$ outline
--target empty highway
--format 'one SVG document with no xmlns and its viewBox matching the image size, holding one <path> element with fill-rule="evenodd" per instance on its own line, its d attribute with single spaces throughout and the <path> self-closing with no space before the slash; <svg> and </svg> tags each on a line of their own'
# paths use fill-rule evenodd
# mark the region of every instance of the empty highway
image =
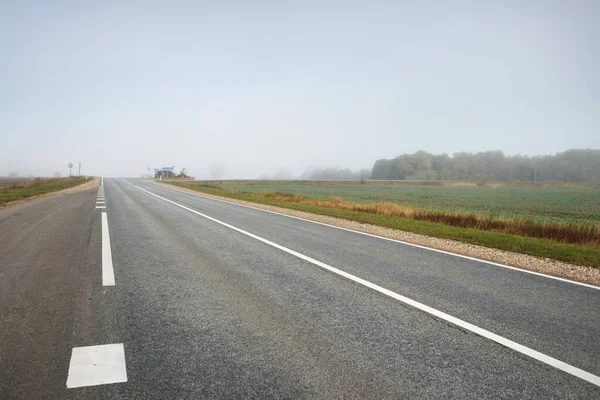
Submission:
<svg viewBox="0 0 600 400">
<path fill-rule="evenodd" d="M 184 192 L 137 179 L 105 178 L 99 188 L 41 199 L 0 210 L 0 399 L 47 399 L 346 398 L 538 398 L 600 398 L 600 288 L 516 270 Z"/>
</svg>

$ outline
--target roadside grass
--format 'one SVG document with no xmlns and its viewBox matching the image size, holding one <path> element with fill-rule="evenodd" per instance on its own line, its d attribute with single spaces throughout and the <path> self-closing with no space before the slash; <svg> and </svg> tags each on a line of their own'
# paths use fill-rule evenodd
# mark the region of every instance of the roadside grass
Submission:
<svg viewBox="0 0 600 400">
<path fill-rule="evenodd" d="M 359 203 L 349 202 L 339 198 L 312 199 L 298 194 L 271 192 L 252 192 L 229 189 L 197 182 L 186 182 L 166 181 L 165 183 L 209 194 L 335 217 L 441 238 L 526 254 L 542 258 L 549 258 L 584 266 L 600 267 L 600 248 L 598 238 L 598 226 L 591 225 L 587 231 L 585 226 L 567 223 L 561 224 L 536 225 L 528 221 L 483 218 L 459 212 L 447 213 L 413 208 L 392 203 Z M 559 235 L 572 228 L 568 235 L 574 235 L 579 242 L 571 243 Z M 555 235 L 551 238 L 530 236 L 542 234 Z"/>
<path fill-rule="evenodd" d="M 11 202 L 25 199 L 31 197 L 74 187 L 89 181 L 84 178 L 77 178 L 37 178 L 30 181 L 21 183 L 4 185 L 0 185 L 0 206 L 4 205 Z"/>
</svg>

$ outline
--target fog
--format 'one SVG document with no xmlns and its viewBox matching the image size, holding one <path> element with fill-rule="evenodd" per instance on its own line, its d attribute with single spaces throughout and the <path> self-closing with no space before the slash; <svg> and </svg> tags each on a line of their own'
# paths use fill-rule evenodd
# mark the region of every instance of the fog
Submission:
<svg viewBox="0 0 600 400">
<path fill-rule="evenodd" d="M 151 168 L 174 165 L 177 172 L 183 167 L 198 178 L 254 178 L 266 174 L 292 178 L 313 167 L 372 168 L 374 160 L 422 150 L 436 154 L 468 151 L 501 150 L 508 154 L 549 155 L 571 148 L 600 148 L 600 1 L 430 2 L 182 2 L 135 2 L 125 5 L 97 2 L 51 5 L 47 2 L 0 2 L 0 176 L 14 171 L 27 175 L 69 174 L 67 164 L 82 162 L 82 174 L 113 176 L 139 176 Z"/>
</svg>

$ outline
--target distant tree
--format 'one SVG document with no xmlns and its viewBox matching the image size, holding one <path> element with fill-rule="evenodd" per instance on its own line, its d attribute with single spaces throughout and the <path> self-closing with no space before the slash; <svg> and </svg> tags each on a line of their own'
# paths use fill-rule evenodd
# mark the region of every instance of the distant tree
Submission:
<svg viewBox="0 0 600 400">
<path fill-rule="evenodd" d="M 378 180 L 385 180 L 404 179 L 404 176 L 400 177 L 400 173 L 398 168 L 394 160 L 382 159 L 376 161 L 373 167 L 371 175 L 371 179 Z"/>
<path fill-rule="evenodd" d="M 225 174 L 225 171 L 223 166 L 219 164 L 214 164 L 210 167 L 209 172 L 209 174 L 211 178 L 215 180 L 224 178 Z"/>
<path fill-rule="evenodd" d="M 56 178 L 60 178 L 62 176 L 60 172 L 58 171 L 57 170 L 54 174 L 55 179 Z"/>
<path fill-rule="evenodd" d="M 353 171 L 347 168 L 343 169 L 333 168 L 313 168 L 304 172 L 301 176 L 302 179 L 315 180 L 352 180 L 356 179 L 355 175 L 356 175 Z"/>
<path fill-rule="evenodd" d="M 182 168 L 182 169 L 178 175 L 176 175 L 176 178 L 188 178 L 187 172 L 186 168 Z"/>
<path fill-rule="evenodd" d="M 445 154 L 435 155 L 421 151 L 413 154 L 404 154 L 391 159 L 380 159 L 375 162 L 371 174 L 371 179 L 382 180 L 401 180 L 405 179 L 428 180 L 436 179 L 447 180 L 457 180 L 484 181 L 489 180 L 504 181 L 508 180 L 521 181 L 566 181 L 570 182 L 583 181 L 600 181 L 600 150 L 582 149 L 574 149 L 552 155 L 532 157 L 520 155 L 512 156 L 506 156 L 500 151 L 491 151 L 476 153 L 468 153 L 464 152 L 456 153 L 451 157 Z"/>
<path fill-rule="evenodd" d="M 273 173 L 272 179 L 277 180 L 288 180 L 293 179 L 293 173 L 288 170 L 284 168 L 280 168 L 279 171 L 274 174 Z"/>
<path fill-rule="evenodd" d="M 354 179 L 364 181 L 362 180 L 367 180 L 371 179 L 371 170 L 367 169 L 363 169 L 356 171 L 354 174 Z"/>
</svg>

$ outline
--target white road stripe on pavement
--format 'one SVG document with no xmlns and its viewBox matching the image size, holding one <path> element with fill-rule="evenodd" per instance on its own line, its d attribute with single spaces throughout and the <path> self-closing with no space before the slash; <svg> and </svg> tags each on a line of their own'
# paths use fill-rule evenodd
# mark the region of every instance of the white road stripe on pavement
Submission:
<svg viewBox="0 0 600 400">
<path fill-rule="evenodd" d="M 461 328 L 493 341 L 501 345 L 565 372 L 600 387 L 600 377 L 530 348 L 505 338 L 494 333 L 416 301 L 389 290 L 312 258 L 251 233 L 182 205 L 146 190 L 130 182 L 125 181 L 142 191 L 162 200 L 226 227 L 264 243 L 340 276 L 404 303 L 410 306 L 453 324 Z"/>
<path fill-rule="evenodd" d="M 247 205 L 233 202 L 213 197 L 205 196 L 198 193 L 193 193 L 172 187 L 168 187 L 161 185 L 163 188 L 207 199 L 264 212 L 312 223 L 350 232 L 362 235 L 410 246 L 457 257 L 479 262 L 533 275 L 539 276 L 593 289 L 600 290 L 600 286 L 585 283 L 572 280 L 525 269 L 494 262 L 448 251 L 425 246 L 377 235 L 365 232 L 317 221 L 307 219 Z"/>
<path fill-rule="evenodd" d="M 66 384 L 68 388 L 74 388 L 116 383 L 127 382 L 127 377 L 124 348 L 123 343 L 82 347 L 77 347 L 73 348 L 69 366 L 68 378 Z"/>
<path fill-rule="evenodd" d="M 94 208 L 99 209 L 104 209 L 107 207 L 105 206 L 97 206 Z"/>
<path fill-rule="evenodd" d="M 102 272 L 103 286 L 115 286 L 115 279 L 113 266 L 111 249 L 109 232 L 108 225 L 107 216 L 106 212 L 102 212 Z"/>
</svg>

